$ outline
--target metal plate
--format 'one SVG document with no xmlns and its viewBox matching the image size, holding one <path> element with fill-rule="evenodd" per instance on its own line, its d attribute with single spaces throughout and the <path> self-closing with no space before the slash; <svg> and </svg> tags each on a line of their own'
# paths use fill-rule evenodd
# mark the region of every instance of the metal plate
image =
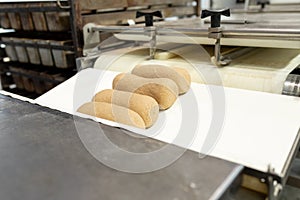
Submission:
<svg viewBox="0 0 300 200">
<path fill-rule="evenodd" d="M 77 134 L 72 115 L 62 113 L 8 97 L 0 95 L 0 161 L 0 181 L 0 198 L 14 200 L 21 199 L 26 200 L 41 199 L 48 200 L 52 199 L 61 200 L 69 199 L 78 200 L 92 200 L 101 199 L 112 200 L 169 199 L 181 199 L 185 200 L 198 199 L 218 199 L 239 173 L 242 168 L 238 165 L 218 159 L 210 157 L 199 159 L 198 154 L 191 151 L 188 151 L 172 165 L 158 171 L 142 174 L 132 174 L 120 172 L 105 166 L 91 156 L 81 142 Z M 153 139 L 138 139 L 125 134 L 122 130 L 104 125 L 100 125 L 106 132 L 111 141 L 123 148 L 132 151 L 150 151 L 165 144 Z M 100 127 L 98 123 L 84 119 L 79 119 L 81 123 L 86 123 L 88 132 Z"/>
</svg>

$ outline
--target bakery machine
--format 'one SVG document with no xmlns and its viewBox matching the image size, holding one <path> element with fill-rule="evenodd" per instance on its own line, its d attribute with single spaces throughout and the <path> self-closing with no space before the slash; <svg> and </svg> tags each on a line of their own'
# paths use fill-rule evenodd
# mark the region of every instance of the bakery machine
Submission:
<svg viewBox="0 0 300 200">
<path fill-rule="evenodd" d="M 18 177 L 19 181 L 8 181 L 2 188 L 3 198 L 10 197 L 12 189 L 32 184 L 39 190 L 33 196 L 38 199 L 48 196 L 57 199 L 78 198 L 93 199 L 101 197 L 105 199 L 177 199 L 242 199 L 238 191 L 240 185 L 263 194 L 255 197 L 262 199 L 279 199 L 290 179 L 290 172 L 298 152 L 300 136 L 299 125 L 300 102 L 299 98 L 300 30 L 297 25 L 299 21 L 298 12 L 267 12 L 270 7 L 267 3 L 241 10 L 202 11 L 201 17 L 186 18 L 173 21 L 161 21 L 162 15 L 158 12 L 149 13 L 139 12 L 135 16 L 139 18 L 145 17 L 146 23 L 136 24 L 130 19 L 131 26 L 106 26 L 88 23 L 84 28 L 84 57 L 77 59 L 78 73 L 74 76 L 28 104 L 0 94 L 0 100 L 4 107 L 0 109 L 4 121 L 13 121 L 17 118 L 18 123 L 26 125 L 26 129 L 13 127 L 3 124 L 0 145 L 5 151 L 0 151 L 0 157 L 4 164 L 0 166 L 6 172 L 1 175 L 7 180 Z M 112 79 L 121 72 L 130 72 L 131 68 L 140 63 L 157 63 L 189 69 L 193 81 L 190 93 L 182 97 L 171 110 L 167 111 L 152 129 L 140 130 L 96 118 L 79 115 L 76 110 L 83 103 L 91 100 L 92 96 L 101 89 L 110 88 Z M 116 159 L 112 156 L 116 149 L 108 148 L 107 138 L 122 149 L 133 153 L 155 151 L 165 145 L 171 144 L 171 150 L 163 153 L 170 154 L 187 150 L 177 161 L 170 165 L 152 172 L 138 174 L 122 173 L 132 171 L 128 168 L 117 170 L 109 165 L 109 161 L 121 161 L 121 166 L 132 166 L 132 163 L 139 164 L 137 160 L 121 156 Z M 32 199 L 31 187 L 27 190 L 20 190 L 14 194 L 16 198 Z M 100 40 L 101 33 L 111 33 L 112 37 L 104 41 Z M 17 177 L 13 167 L 7 167 L 12 162 L 20 166 Z M 151 157 L 146 163 L 152 166 L 156 157 Z M 170 138 L 176 130 L 181 137 Z M 13 152 L 15 159 L 9 159 L 9 153 Z M 48 180 L 45 171 L 51 174 L 52 179 Z M 19 144 L 23 144 L 21 151 L 16 148 Z M 29 163 L 37 163 L 33 169 Z M 33 157 L 23 155 L 33 153 Z M 57 192 L 64 188 L 63 194 Z M 295 185 L 300 182 L 293 179 Z M 14 106 L 15 112 L 9 110 Z M 67 190 L 66 185 L 72 188 Z"/>
<path fill-rule="evenodd" d="M 241 72 L 240 76 L 251 81 L 249 77 L 245 73 L 255 76 L 255 70 L 267 73 L 271 71 L 279 76 L 281 74 L 280 80 L 276 77 L 263 78 L 266 85 L 267 80 L 276 79 L 269 88 L 261 88 L 253 86 L 257 80 L 253 79 L 252 86 L 247 85 L 241 88 L 290 95 L 299 96 L 299 77 L 297 73 L 299 62 L 299 50 L 300 46 L 299 37 L 299 14 L 295 12 L 288 13 L 282 12 L 253 11 L 249 12 L 237 13 L 233 12 L 229 18 L 230 11 L 227 9 L 219 11 L 203 11 L 201 17 L 206 19 L 197 18 L 177 20 L 173 22 L 159 22 L 154 26 L 148 26 L 152 23 L 147 23 L 145 27 L 138 25 L 127 27 L 104 26 L 93 24 L 87 24 L 84 29 L 85 47 L 85 53 L 93 46 L 92 43 L 100 43 L 99 36 L 102 32 L 114 32 L 116 37 L 121 40 L 132 41 L 148 41 L 150 46 L 149 58 L 153 58 L 155 54 L 156 42 L 172 43 L 176 42 L 177 46 L 189 43 L 194 44 L 213 45 L 214 49 L 211 58 L 212 63 L 219 67 L 219 71 L 225 76 L 229 76 L 231 67 Z M 255 61 L 255 57 L 250 54 L 259 54 L 264 51 L 265 55 L 261 62 Z M 229 86 L 238 87 L 244 83 L 228 83 Z M 247 56 L 248 61 L 240 61 Z M 222 46 L 226 49 L 222 55 Z M 171 47 L 175 51 L 175 46 Z M 198 56 L 201 57 L 201 51 Z M 266 6 L 263 3 L 262 7 Z"/>
<path fill-rule="evenodd" d="M 77 60 L 78 69 L 82 70 L 87 68 L 111 70 L 117 72 L 129 72 L 132 65 L 138 62 L 153 63 L 163 63 L 171 65 L 191 65 L 199 67 L 196 73 L 190 68 L 193 81 L 202 84 L 223 86 L 245 90 L 272 93 L 278 95 L 300 97 L 300 76 L 299 72 L 300 62 L 300 33 L 299 24 L 300 15 L 298 11 L 299 3 L 291 6 L 284 5 L 281 10 L 279 5 L 272 5 L 267 1 L 259 1 L 252 5 L 247 1 L 243 9 L 202 10 L 200 17 L 162 21 L 158 19 L 163 17 L 159 11 L 143 13 L 137 11 L 136 18 L 145 17 L 145 24 L 134 24 L 127 26 L 104 26 L 91 23 L 84 26 L 84 57 Z M 246 164 L 244 171 L 244 179 L 241 184 L 257 191 L 267 190 L 269 199 L 278 199 L 283 188 L 288 181 L 290 168 L 297 154 L 299 145 L 299 132 L 298 132 L 286 161 L 284 169 L 281 174 L 275 171 L 270 162 L 266 170 L 258 170 Z M 111 32 L 113 37 L 105 41 L 100 40 L 101 33 Z M 203 79 L 199 78 L 199 71 L 207 77 Z M 218 74 L 219 78 L 215 78 L 213 74 Z M 256 186 L 251 185 L 254 179 Z M 300 101 L 297 97 L 294 101 Z"/>
</svg>

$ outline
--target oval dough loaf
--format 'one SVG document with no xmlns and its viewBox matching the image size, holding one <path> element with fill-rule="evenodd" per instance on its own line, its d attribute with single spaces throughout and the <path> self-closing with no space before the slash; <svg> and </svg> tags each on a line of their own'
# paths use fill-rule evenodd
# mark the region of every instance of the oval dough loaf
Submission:
<svg viewBox="0 0 300 200">
<path fill-rule="evenodd" d="M 108 89 L 101 91 L 96 94 L 93 99 L 93 101 L 110 103 L 131 109 L 137 113 L 141 116 L 145 123 L 146 129 L 154 124 L 158 117 L 159 111 L 159 106 L 155 99 L 149 96 L 134 93 L 123 91 Z"/>
<path fill-rule="evenodd" d="M 109 103 L 103 102 L 89 102 L 84 104 L 77 110 L 77 111 L 81 113 L 112 121 L 119 123 L 137 127 L 145 129 L 145 124 L 143 120 L 140 115 L 133 111 L 127 108 Z"/>
<path fill-rule="evenodd" d="M 132 74 L 127 74 L 123 73 L 116 76 L 113 81 L 113 89 L 124 91 L 132 92 L 140 94 L 149 96 L 153 98 L 158 102 L 160 110 L 164 110 L 167 109 L 172 106 L 175 101 L 176 101 L 178 94 L 178 88 L 175 82 L 170 79 L 164 78 L 155 78 L 153 79 L 140 77 Z"/>
<path fill-rule="evenodd" d="M 191 82 L 191 78 L 190 75 L 187 70 L 181 68 L 173 67 L 172 68 L 164 65 L 154 64 L 147 64 L 143 65 L 138 65 L 133 69 L 131 73 L 136 75 L 139 76 L 147 78 L 168 78 L 172 80 L 176 83 L 179 90 L 179 94 L 183 94 L 187 92 L 189 90 Z"/>
</svg>

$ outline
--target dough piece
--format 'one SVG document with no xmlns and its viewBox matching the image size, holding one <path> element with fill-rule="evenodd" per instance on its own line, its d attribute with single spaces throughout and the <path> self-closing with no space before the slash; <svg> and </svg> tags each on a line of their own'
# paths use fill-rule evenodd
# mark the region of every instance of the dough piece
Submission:
<svg viewBox="0 0 300 200">
<path fill-rule="evenodd" d="M 158 60 L 167 60 L 169 59 L 177 56 L 176 54 L 169 52 L 156 52 L 154 58 Z"/>
<path fill-rule="evenodd" d="M 160 110 L 164 110 L 167 109 L 172 106 L 175 101 L 176 101 L 178 94 L 178 88 L 175 82 L 170 79 L 164 78 L 155 78 L 153 79 L 140 77 L 132 74 L 129 74 L 121 73 L 114 78 L 113 83 L 113 89 L 124 91 L 132 92 L 140 94 L 149 96 L 153 98 L 158 102 Z"/>
<path fill-rule="evenodd" d="M 96 94 L 93 99 L 93 101 L 110 103 L 131 109 L 137 113 L 141 116 L 145 123 L 146 128 L 150 127 L 154 124 L 158 117 L 159 111 L 159 106 L 155 99 L 149 96 L 134 93 L 116 90 L 108 89 L 101 91 Z"/>
<path fill-rule="evenodd" d="M 179 94 L 183 94 L 187 92 L 189 90 L 191 82 L 191 78 L 190 75 L 187 70 L 181 68 L 173 67 L 172 68 L 164 65 L 154 64 L 146 64 L 142 65 L 138 65 L 133 69 L 131 73 L 136 75 L 139 76 L 147 78 L 167 78 L 172 80 L 176 83 L 179 90 Z"/>
<path fill-rule="evenodd" d="M 133 111 L 127 108 L 109 103 L 101 102 L 89 102 L 84 104 L 77 110 L 77 111 L 81 113 L 89 115 L 108 120 L 123 124 L 145 129 L 145 124 L 143 120 L 140 115 Z"/>
</svg>

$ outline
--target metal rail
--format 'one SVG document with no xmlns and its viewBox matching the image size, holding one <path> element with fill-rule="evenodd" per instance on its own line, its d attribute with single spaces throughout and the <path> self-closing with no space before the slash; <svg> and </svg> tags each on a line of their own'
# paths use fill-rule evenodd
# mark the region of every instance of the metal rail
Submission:
<svg viewBox="0 0 300 200">
<path fill-rule="evenodd" d="M 24 12 L 59 12 L 68 10 L 68 9 L 55 6 L 47 6 L 43 7 L 18 7 L 6 8 L 4 7 L 0 8 L 0 12 L 2 13 L 3 12 L 15 13 Z"/>
<path fill-rule="evenodd" d="M 300 29 L 289 29 L 279 30 L 267 28 L 257 29 L 259 28 L 247 28 L 227 29 L 225 28 L 222 32 L 223 38 L 246 38 L 253 39 L 262 38 L 266 39 L 268 38 L 275 39 L 300 40 Z M 170 28 L 166 27 L 157 27 L 157 35 L 165 35 L 169 34 L 174 35 L 177 31 L 179 36 L 184 34 L 187 35 L 192 35 L 198 37 L 208 37 L 208 32 L 207 28 L 187 28 L 179 27 L 181 28 L 171 27 Z M 95 27 L 91 27 L 91 31 L 98 31 L 118 33 L 122 32 L 125 34 L 145 34 L 145 30 L 143 27 L 121 26 L 107 26 L 95 25 Z"/>
<path fill-rule="evenodd" d="M 14 46 L 32 47 L 39 48 L 46 48 L 52 50 L 50 49 L 63 50 L 67 50 L 72 51 L 74 50 L 74 46 L 65 46 L 59 45 L 43 44 L 38 44 L 24 43 L 20 42 L 4 41 L 0 41 L 0 44 L 2 44 Z"/>
</svg>

